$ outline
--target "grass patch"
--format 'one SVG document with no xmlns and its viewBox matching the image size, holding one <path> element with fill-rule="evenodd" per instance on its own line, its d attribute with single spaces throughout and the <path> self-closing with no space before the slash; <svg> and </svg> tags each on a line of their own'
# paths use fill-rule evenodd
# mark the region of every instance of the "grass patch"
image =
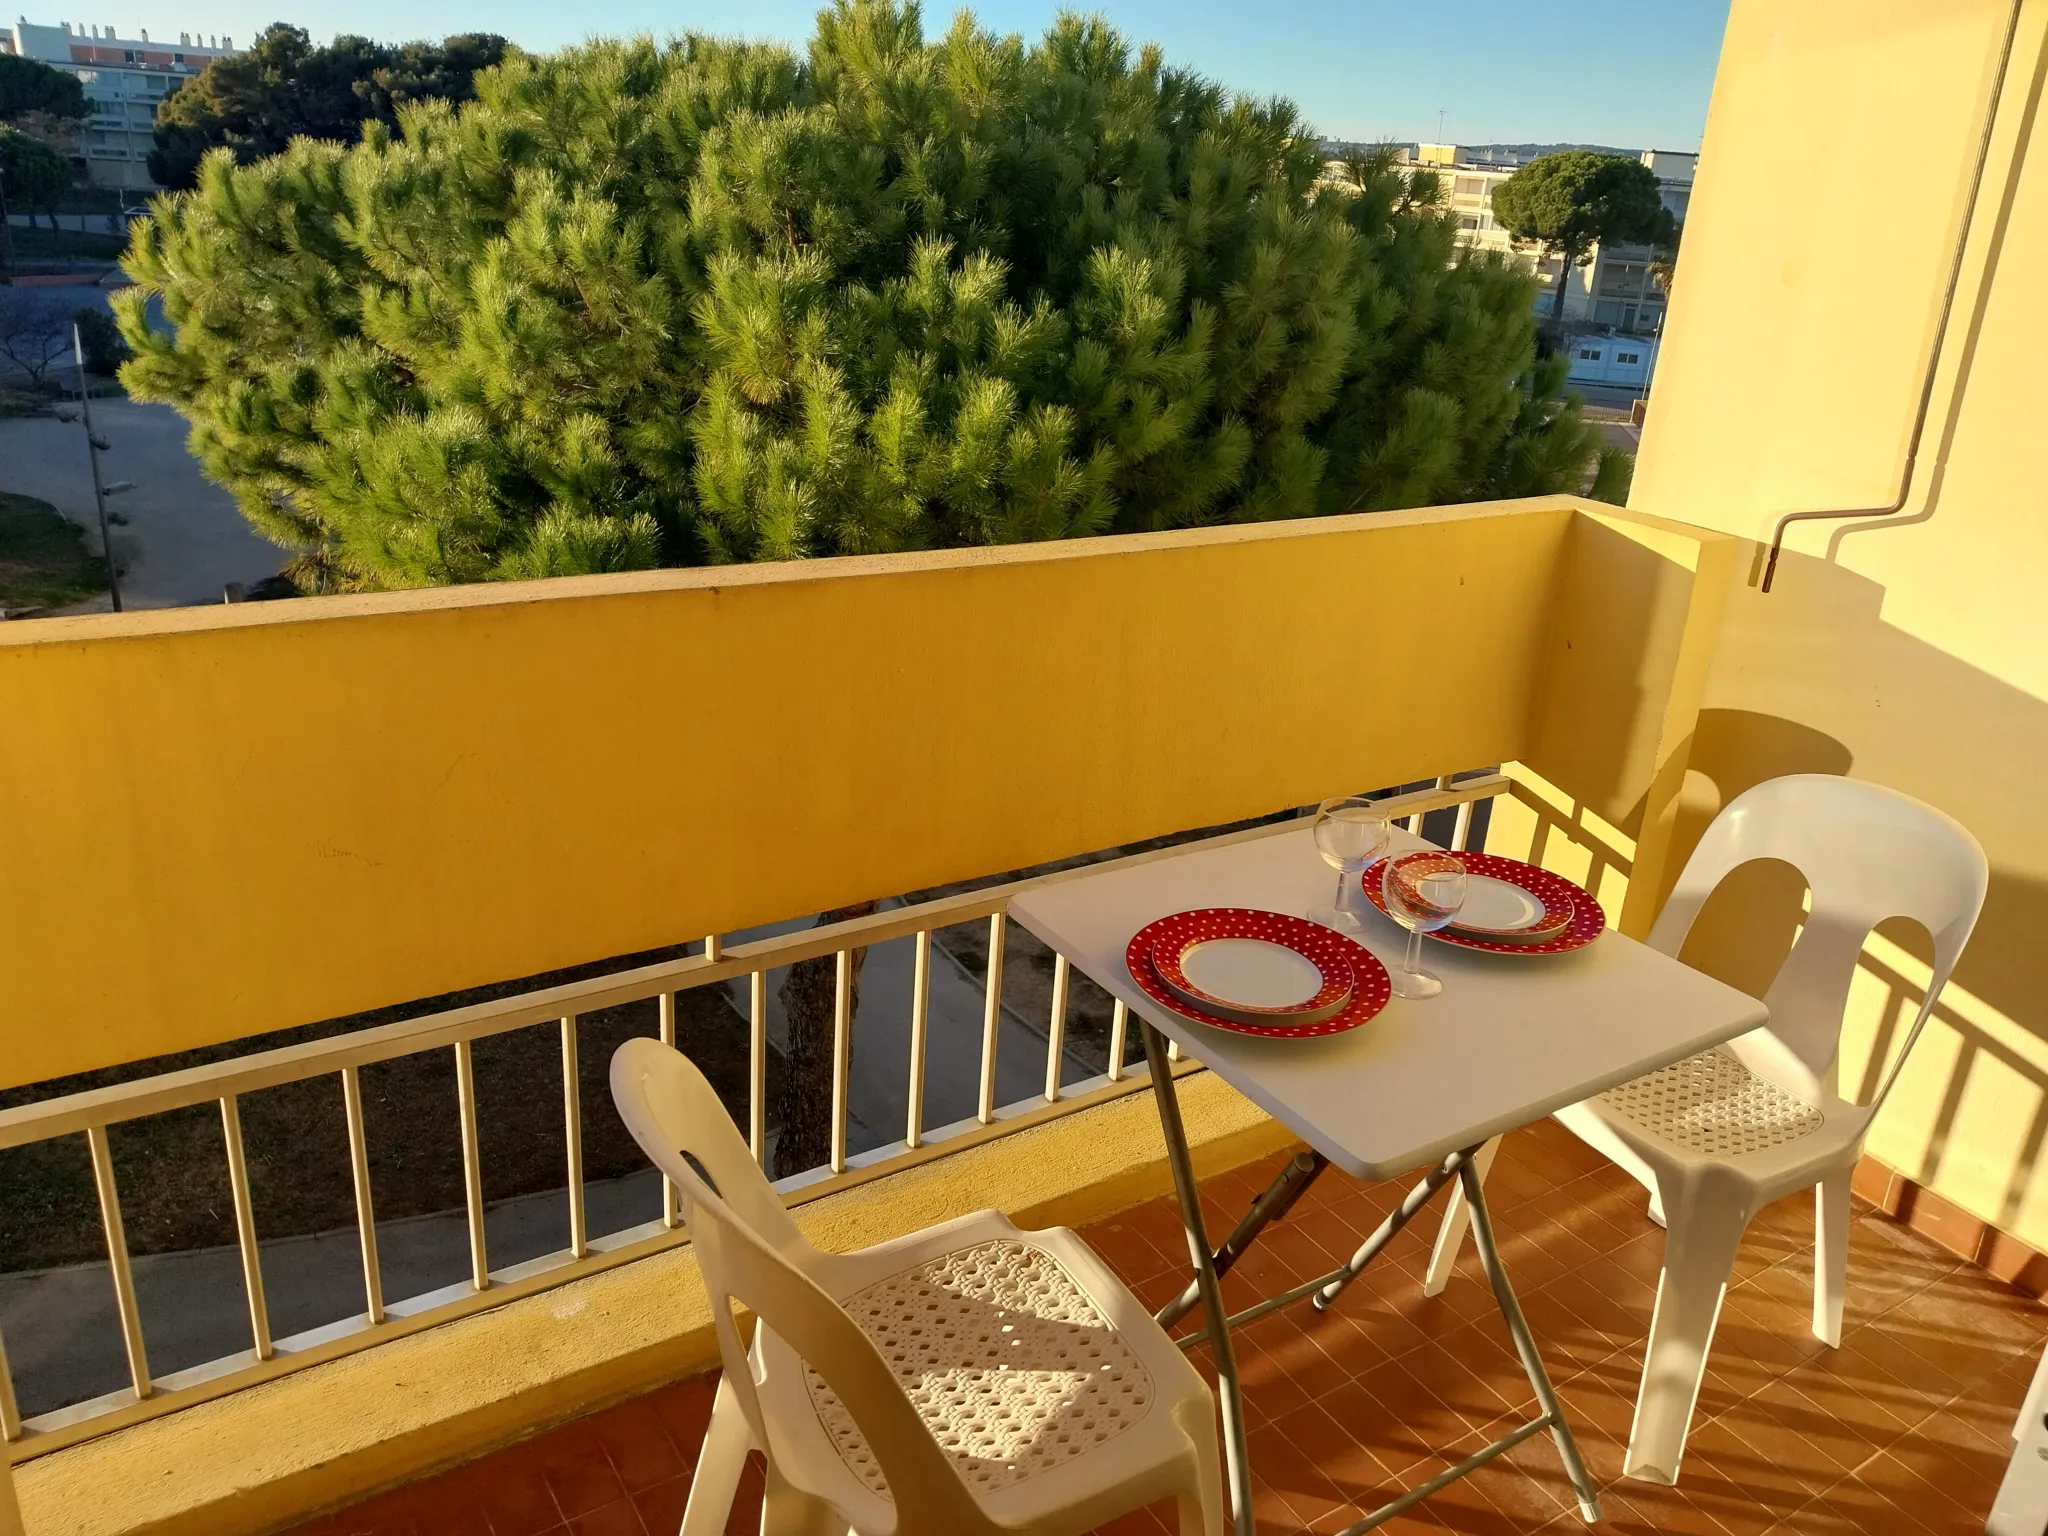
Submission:
<svg viewBox="0 0 2048 1536">
<path fill-rule="evenodd" d="M 50 408 L 52 397 L 45 392 L 0 386 L 0 419 L 22 416 L 35 416 L 45 414 Z"/>
<path fill-rule="evenodd" d="M 0 492 L 0 606 L 10 611 L 64 606 L 91 598 L 108 589 L 106 561 L 87 552 L 82 530 L 45 501 L 19 494 Z"/>
</svg>

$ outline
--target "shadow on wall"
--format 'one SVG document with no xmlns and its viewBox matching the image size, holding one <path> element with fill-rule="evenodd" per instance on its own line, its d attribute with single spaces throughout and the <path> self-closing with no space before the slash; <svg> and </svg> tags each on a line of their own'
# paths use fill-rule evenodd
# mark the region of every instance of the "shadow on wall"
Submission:
<svg viewBox="0 0 2048 1536">
<path fill-rule="evenodd" d="M 1719 654 L 1693 739 L 1675 836 L 1674 874 L 1720 807 L 1752 785 L 1789 772 L 1846 773 L 1901 789 L 1950 812 L 1983 842 L 1993 866 L 1987 903 L 1954 981 L 2025 1034 L 2048 1043 L 2048 963 L 2040 936 L 2048 931 L 2048 812 L 2035 767 L 2048 760 L 2048 703 L 1934 647 L 1882 619 L 1883 587 L 1823 559 L 1787 556 L 1772 595 L 1744 586 L 1730 593 Z M 1896 1112 L 1932 1123 L 1916 1165 L 1900 1170 L 1926 1185 L 1950 1183 L 1944 1192 L 2007 1231 L 2020 1221 L 2048 1133 L 2048 1073 L 2031 1054 L 1944 1005 L 1935 1015 L 1961 1042 L 1930 1110 L 1927 1044 Z M 1801 915 L 1804 885 L 1787 865 L 1760 864 L 1744 869 L 1717 894 L 1685 949 L 1687 960 L 1755 995 L 1766 988 L 1788 950 Z M 1909 979 L 1867 955 L 1864 970 L 1888 990 L 1866 1083 L 1844 1083 L 1844 1092 L 1873 1092 L 1886 1054 L 1900 1042 L 1921 997 Z M 2031 1090 L 2030 1118 L 1963 1113 L 1973 1071 L 1995 1063 Z M 1879 931 L 1919 960 L 1929 959 L 1927 935 L 1915 924 L 1898 922 Z M 2021 1235 L 2037 1248 L 2048 1247 L 2046 1228 Z"/>
</svg>

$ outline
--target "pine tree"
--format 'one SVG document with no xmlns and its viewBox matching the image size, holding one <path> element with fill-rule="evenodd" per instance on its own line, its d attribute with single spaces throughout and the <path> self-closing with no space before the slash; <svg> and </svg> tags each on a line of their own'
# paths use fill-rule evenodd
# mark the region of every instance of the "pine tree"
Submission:
<svg viewBox="0 0 2048 1536">
<path fill-rule="evenodd" d="M 1555 366 L 1536 362 L 1533 279 L 1495 258 L 1460 253 L 1433 178 L 1367 157 L 1330 185 L 1317 141 L 1288 103 L 1241 98 L 1126 42 L 1102 21 L 1065 15 L 1034 45 L 980 29 L 967 14 L 929 40 L 914 4 L 843 0 L 820 15 L 808 52 L 699 36 L 590 45 L 545 58 L 516 55 L 476 77 L 474 102 L 412 101 L 351 145 L 302 139 L 250 165 L 214 150 L 191 193 L 158 199 L 126 258 L 137 286 L 120 300 L 132 395 L 173 403 L 192 420 L 192 449 L 255 523 L 329 583 L 368 588 L 1023 541 L 1578 489 L 1598 450 Z M 790 1124 L 815 1125 L 816 1074 L 791 1072 Z M 143 306 L 158 294 L 174 329 L 150 330 Z"/>
<path fill-rule="evenodd" d="M 161 199 L 130 250 L 129 388 L 187 413 L 200 457 L 265 532 L 323 555 L 350 585 L 403 586 L 649 564 L 775 558 L 1032 539 L 1387 507 L 1577 486 L 1595 450 L 1555 377 L 1536 367 L 1529 279 L 1493 259 L 1459 254 L 1432 178 L 1371 158 L 1328 187 L 1316 142 L 1285 103 L 1252 103 L 1128 46 L 1103 22 L 1065 17 L 1033 48 L 962 21 L 928 42 L 914 6 L 847 0 L 823 14 L 806 59 L 778 47 L 702 38 L 596 44 L 483 72 L 474 104 L 415 101 L 350 145 L 304 140 L 246 166 L 216 151 L 191 195 Z M 149 331 L 141 305 L 159 293 L 176 331 Z"/>
</svg>

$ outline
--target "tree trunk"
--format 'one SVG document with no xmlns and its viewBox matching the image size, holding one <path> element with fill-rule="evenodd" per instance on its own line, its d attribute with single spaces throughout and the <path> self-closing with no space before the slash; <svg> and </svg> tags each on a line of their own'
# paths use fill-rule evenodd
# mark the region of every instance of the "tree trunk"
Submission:
<svg viewBox="0 0 2048 1536">
<path fill-rule="evenodd" d="M 1569 275 L 1575 264 L 1575 254 L 1569 251 L 1559 251 L 1563 259 L 1554 299 L 1552 316 L 1554 327 L 1560 342 L 1564 331 L 1566 290 L 1568 285 Z"/>
<path fill-rule="evenodd" d="M 836 955 L 829 954 L 793 964 L 779 994 L 786 1011 L 788 1029 L 781 1098 L 781 1120 L 773 1176 L 780 1179 L 827 1163 L 831 1152 Z M 870 900 L 821 914 L 818 926 L 870 915 L 877 910 L 878 901 Z M 857 1013 L 860 975 L 867 951 L 856 947 L 850 955 L 849 1014 Z"/>
</svg>

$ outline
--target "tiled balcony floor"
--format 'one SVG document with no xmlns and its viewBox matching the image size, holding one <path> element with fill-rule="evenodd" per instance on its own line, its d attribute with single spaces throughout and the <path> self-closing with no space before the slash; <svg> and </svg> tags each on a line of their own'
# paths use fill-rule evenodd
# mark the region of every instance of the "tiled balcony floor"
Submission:
<svg viewBox="0 0 2048 1536">
<path fill-rule="evenodd" d="M 1781 1202 L 1751 1227 L 1722 1317 L 1679 1488 L 1661 1488 L 1619 1478 L 1662 1245 L 1635 1184 L 1548 1122 L 1510 1137 L 1488 1183 L 1505 1258 L 1605 1499 L 1608 1530 L 1681 1536 L 1980 1535 L 2010 1447 L 2009 1429 L 2048 1331 L 2048 1311 L 1866 1208 L 1854 1223 L 1844 1346 L 1830 1352 L 1809 1334 L 1812 1201 Z M 1436 1220 L 1433 1206 L 1327 1315 L 1297 1310 L 1264 1319 L 1239 1337 L 1263 1532 L 1335 1531 L 1367 1509 L 1536 1411 L 1468 1244 L 1464 1272 L 1440 1298 L 1424 1300 L 1418 1282 Z M 709 1378 L 680 1384 L 301 1529 L 300 1536 L 667 1536 L 677 1530 L 713 1391 Z M 1552 1442 L 1543 1435 L 1384 1528 L 1397 1534 L 1563 1532 L 1579 1525 Z M 1267 1283 L 1328 1268 L 1399 1199 L 1400 1186 L 1355 1184 L 1330 1173 L 1225 1283 L 1240 1304 Z M 1164 1199 L 1088 1229 L 1085 1235 L 1150 1305 L 1170 1294 L 1186 1263 L 1176 1215 Z M 1204 1187 L 1212 1224 L 1225 1229 L 1274 1170 L 1270 1163 L 1212 1180 Z M 757 1530 L 759 1469 L 751 1472 L 729 1530 Z M 1116 1522 L 1116 1536 L 1161 1536 L 1165 1508 Z"/>
</svg>

